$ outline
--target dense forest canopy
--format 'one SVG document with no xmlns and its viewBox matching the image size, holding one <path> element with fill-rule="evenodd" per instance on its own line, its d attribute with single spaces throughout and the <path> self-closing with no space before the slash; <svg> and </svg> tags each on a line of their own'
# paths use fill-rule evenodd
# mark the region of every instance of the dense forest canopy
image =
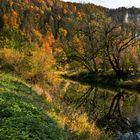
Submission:
<svg viewBox="0 0 140 140">
<path fill-rule="evenodd" d="M 123 7 L 118 9 L 110 9 L 92 4 L 85 4 L 65 2 L 57 0 L 17 0 L 1 0 L 0 6 L 1 8 L 0 15 L 1 43 L 1 47 L 6 47 L 19 48 L 35 46 L 38 47 L 45 48 L 46 52 L 52 53 L 62 67 L 65 67 L 68 63 L 70 67 L 75 67 L 76 64 L 78 67 L 86 69 L 90 72 L 106 71 L 111 68 L 117 73 L 123 73 L 127 71 L 131 68 L 135 68 L 137 64 L 132 63 L 138 59 L 138 56 L 137 58 L 138 46 L 136 51 L 133 47 L 135 54 L 135 58 L 133 58 L 129 49 L 132 45 L 136 47 L 138 42 L 135 38 L 138 40 L 139 30 L 140 10 L 134 7 L 128 9 Z M 125 55 L 129 53 L 130 58 Z M 127 58 L 127 62 L 123 60 Z"/>
</svg>

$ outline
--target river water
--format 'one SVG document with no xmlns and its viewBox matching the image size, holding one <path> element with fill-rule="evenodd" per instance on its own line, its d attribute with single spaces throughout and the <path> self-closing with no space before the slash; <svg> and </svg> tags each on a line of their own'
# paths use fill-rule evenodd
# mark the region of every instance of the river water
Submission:
<svg viewBox="0 0 140 140">
<path fill-rule="evenodd" d="M 65 92 L 63 100 L 68 104 L 69 104 L 73 105 L 76 109 L 80 109 L 85 111 L 87 113 L 90 120 L 96 122 L 97 127 L 106 131 L 109 131 L 114 133 L 114 137 L 119 140 L 140 140 L 140 96 L 139 92 L 123 89 L 121 88 L 109 87 L 100 86 L 92 84 L 92 85 L 86 84 L 88 85 L 83 85 L 77 82 L 70 82 L 68 81 L 63 88 Z"/>
</svg>

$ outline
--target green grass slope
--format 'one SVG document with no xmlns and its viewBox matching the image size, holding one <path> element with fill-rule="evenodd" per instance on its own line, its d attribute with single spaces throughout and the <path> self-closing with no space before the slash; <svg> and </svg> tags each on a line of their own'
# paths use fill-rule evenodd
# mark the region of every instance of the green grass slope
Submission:
<svg viewBox="0 0 140 140">
<path fill-rule="evenodd" d="M 50 118 L 47 114 L 43 109 L 43 106 L 50 106 L 39 96 L 28 86 L 22 81 L 8 74 L 0 73 L 0 140 L 57 140 L 64 139 L 64 131 L 60 128 L 58 126 L 54 120 Z"/>
</svg>

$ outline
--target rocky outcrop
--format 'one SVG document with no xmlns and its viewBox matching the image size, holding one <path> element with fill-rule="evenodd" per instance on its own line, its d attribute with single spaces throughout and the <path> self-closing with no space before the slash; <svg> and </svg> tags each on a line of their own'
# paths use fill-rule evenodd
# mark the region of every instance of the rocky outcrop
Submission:
<svg viewBox="0 0 140 140">
<path fill-rule="evenodd" d="M 111 16 L 114 20 L 115 19 L 122 23 L 130 23 L 131 22 L 136 23 L 140 23 L 140 8 L 137 8 L 133 7 L 129 8 L 121 7 L 122 8 L 114 9 L 109 9 L 108 13 L 110 17 Z"/>
</svg>

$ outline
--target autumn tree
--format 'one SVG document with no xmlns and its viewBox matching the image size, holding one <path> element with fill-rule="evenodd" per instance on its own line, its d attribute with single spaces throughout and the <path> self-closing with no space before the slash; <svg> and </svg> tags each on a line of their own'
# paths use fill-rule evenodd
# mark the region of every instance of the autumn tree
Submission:
<svg viewBox="0 0 140 140">
<path fill-rule="evenodd" d="M 140 37 L 139 39 L 140 34 L 135 34 L 133 37 L 133 33 L 131 29 L 132 28 L 125 28 L 120 24 L 119 24 L 116 22 L 109 20 L 111 21 L 109 21 L 105 23 L 104 21 L 104 25 L 102 29 L 101 27 L 101 38 L 100 38 L 103 43 L 104 51 L 105 55 L 107 58 L 111 66 L 111 67 L 114 71 L 118 77 L 122 77 L 123 75 L 128 73 L 129 67 L 125 67 L 125 65 L 127 62 L 125 58 L 126 58 L 128 51 L 136 46 L 139 41 Z"/>
<path fill-rule="evenodd" d="M 18 29 L 14 27 L 13 28 L 5 27 L 1 30 L 0 35 L 0 48 L 11 48 L 17 49 L 19 50 L 24 48 L 22 47 L 25 47 L 27 43 L 27 39 L 23 33 Z"/>
<path fill-rule="evenodd" d="M 86 15 L 80 18 L 77 18 L 77 21 L 75 25 L 74 26 L 75 34 L 74 32 L 73 44 L 71 44 L 71 48 L 72 48 L 74 53 L 72 57 L 71 58 L 76 61 L 78 61 L 82 65 L 90 72 L 98 72 L 100 66 L 101 60 L 100 58 L 102 50 L 103 49 L 99 42 L 100 40 L 100 32 L 99 32 L 102 25 L 102 23 L 106 17 L 105 18 L 104 12 L 100 11 L 97 9 L 96 8 L 94 12 L 92 8 L 92 5 L 88 4 L 90 5 L 86 5 L 85 11 Z"/>
</svg>

